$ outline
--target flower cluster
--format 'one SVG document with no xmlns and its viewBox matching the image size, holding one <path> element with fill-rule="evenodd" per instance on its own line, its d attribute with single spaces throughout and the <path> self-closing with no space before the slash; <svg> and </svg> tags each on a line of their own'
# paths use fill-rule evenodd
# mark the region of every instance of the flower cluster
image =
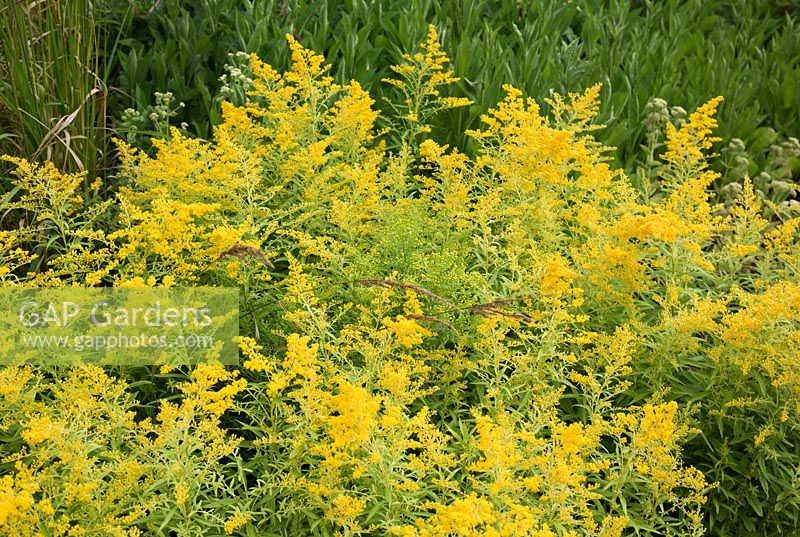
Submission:
<svg viewBox="0 0 800 537">
<path fill-rule="evenodd" d="M 454 77 L 432 27 L 419 52 L 407 55 L 388 81 L 398 93 L 388 131 L 378 130 L 375 102 L 356 82 L 337 84 L 323 58 L 288 36 L 292 67 L 282 74 L 254 56 L 238 56 L 243 69 L 210 142 L 192 139 L 178 132 L 152 141 L 153 155 L 120 141 L 119 187 L 106 202 L 77 194 L 82 178 L 17 160 L 17 192 L 2 203 L 22 216 L 20 229 L 0 231 L 1 285 L 232 285 L 241 289 L 241 369 L 203 363 L 192 369 L 130 369 L 116 374 L 87 366 L 65 371 L 23 365 L 0 370 L 0 533 L 23 535 L 280 534 L 439 536 L 616 536 L 645 531 L 663 536 L 790 531 L 797 522 L 797 431 L 800 426 L 800 283 L 800 219 L 769 220 L 750 180 L 721 213 L 711 187 L 718 176 L 710 165 L 718 97 L 685 115 L 654 102 L 649 129 L 666 129 L 661 154 L 652 135 L 652 158 L 661 162 L 637 189 L 593 138 L 600 86 L 547 100 L 548 112 L 513 86 L 468 134 L 478 149 L 474 157 L 435 142 L 425 123 L 430 115 L 468 102 L 443 95 Z"/>
</svg>

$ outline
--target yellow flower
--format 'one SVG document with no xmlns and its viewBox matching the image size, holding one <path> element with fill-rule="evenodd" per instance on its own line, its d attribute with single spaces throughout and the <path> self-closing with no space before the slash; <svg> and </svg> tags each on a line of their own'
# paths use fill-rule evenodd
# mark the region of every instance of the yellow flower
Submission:
<svg viewBox="0 0 800 537">
<path fill-rule="evenodd" d="M 223 526 L 225 532 L 229 535 L 233 534 L 235 530 L 243 526 L 248 523 L 248 518 L 243 514 L 239 512 L 236 512 L 229 517 L 225 522 Z"/>
<path fill-rule="evenodd" d="M 25 388 L 27 384 L 33 377 L 32 371 L 27 367 L 21 367 L 5 366 L 0 371 L 0 396 L 7 398 L 19 395 Z"/>
<path fill-rule="evenodd" d="M 290 334 L 287 339 L 287 347 L 286 356 L 284 362 L 285 369 L 292 375 L 309 380 L 315 378 L 318 366 L 316 360 L 318 345 L 314 344 L 309 345 L 310 339 L 308 336 L 302 336 L 298 334 Z"/>
<path fill-rule="evenodd" d="M 415 320 L 407 318 L 401 315 L 393 319 L 387 318 L 382 321 L 383 323 L 395 337 L 399 344 L 407 348 L 410 348 L 421 344 L 425 338 L 433 334 L 430 331 L 419 325 Z"/>
<path fill-rule="evenodd" d="M 377 413 L 380 407 L 380 400 L 371 396 L 364 388 L 343 380 L 339 385 L 339 393 L 331 398 L 331 407 L 338 413 L 327 418 L 332 445 L 335 449 L 362 446 L 369 439 Z"/>
<path fill-rule="evenodd" d="M 454 535 L 467 537 L 477 535 L 481 527 L 493 524 L 498 520 L 492 505 L 485 497 L 480 497 L 473 492 L 464 497 L 456 500 L 451 504 L 447 505 L 436 504 L 435 509 L 435 514 L 427 519 L 418 521 L 417 525 L 424 535 Z"/>
<path fill-rule="evenodd" d="M 32 475 L 28 471 L 21 463 L 17 463 L 17 468 L 18 472 L 14 475 L 5 475 L 0 478 L 0 530 L 7 523 L 13 523 L 15 519 L 24 517 L 27 511 L 34 506 L 35 502 L 33 494 L 37 492 L 39 487 L 32 479 Z"/>
<path fill-rule="evenodd" d="M 188 487 L 184 483 L 180 482 L 175 485 L 175 500 L 178 505 L 185 505 L 188 500 Z"/>
<path fill-rule="evenodd" d="M 239 339 L 239 346 L 242 353 L 247 359 L 243 364 L 244 367 L 253 371 L 261 371 L 263 372 L 271 370 L 272 364 L 259 351 L 263 348 L 252 338 L 242 336 Z"/>
<path fill-rule="evenodd" d="M 60 425 L 56 423 L 48 416 L 39 416 L 30 419 L 27 423 L 24 424 L 24 429 L 21 436 L 28 444 L 33 445 L 43 442 L 52 438 L 57 435 L 60 429 Z"/>
<path fill-rule="evenodd" d="M 662 157 L 667 163 L 682 170 L 691 170 L 700 171 L 706 168 L 704 151 L 708 150 L 719 139 L 709 136 L 717 126 L 716 121 L 713 116 L 723 99 L 722 97 L 716 97 L 707 102 L 690 115 L 688 120 L 677 129 L 671 123 L 667 123 L 666 151 Z"/>
<path fill-rule="evenodd" d="M 676 430 L 674 420 L 678 407 L 676 402 L 673 401 L 655 406 L 647 404 L 643 407 L 644 415 L 636 435 L 636 442 L 639 447 L 646 447 L 656 443 L 671 445 L 673 441 Z"/>
<path fill-rule="evenodd" d="M 544 275 L 542 279 L 541 290 L 542 295 L 549 298 L 558 298 L 568 291 L 571 285 L 572 280 L 577 274 L 569 268 L 567 262 L 560 256 L 552 256 L 545 265 L 544 270 Z"/>
<path fill-rule="evenodd" d="M 345 494 L 340 494 L 333 499 L 329 510 L 326 517 L 343 526 L 353 526 L 355 518 L 363 512 L 366 506 L 366 502 L 362 499 Z"/>
</svg>

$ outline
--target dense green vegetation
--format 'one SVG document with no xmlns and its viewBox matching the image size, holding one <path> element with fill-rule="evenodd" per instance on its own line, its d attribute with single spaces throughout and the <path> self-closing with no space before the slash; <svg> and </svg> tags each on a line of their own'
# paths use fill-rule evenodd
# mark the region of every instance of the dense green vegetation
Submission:
<svg viewBox="0 0 800 537">
<path fill-rule="evenodd" d="M 800 530 L 800 95 L 800 4 L 796 1 L 704 0 L 438 1 L 117 0 L 36 2 L 12 1 L 0 10 L 0 290 L 50 287 L 167 288 L 211 285 L 240 290 L 240 337 L 225 362 L 188 366 L 182 350 L 164 349 L 150 367 L 57 367 L 38 360 L 12 329 L 0 335 L 0 536 L 363 535 L 413 537 L 564 537 L 797 535 Z"/>
<path fill-rule="evenodd" d="M 719 94 L 726 97 L 720 111 L 720 135 L 725 145 L 736 137 L 743 142 L 751 176 L 770 169 L 768 148 L 798 134 L 800 115 L 800 47 L 797 2 L 722 0 L 519 2 L 515 0 L 414 0 L 407 2 L 272 0 L 105 0 L 94 5 L 53 10 L 40 8 L 23 15 L 17 2 L 0 10 L 0 81 L 0 150 L 36 158 L 50 154 L 66 168 L 104 174 L 113 159 L 105 143 L 110 135 L 131 133 L 147 146 L 146 137 L 164 132 L 168 120 L 201 137 L 210 138 L 212 126 L 220 122 L 220 74 L 236 64 L 235 52 L 254 52 L 281 70 L 288 66 L 288 53 L 278 44 L 290 33 L 331 60 L 336 80 L 344 83 L 354 78 L 375 95 L 382 109 L 388 90 L 378 83 L 401 56 L 423 37 L 428 23 L 436 24 L 460 81 L 451 91 L 472 100 L 474 105 L 444 114 L 432 125 L 437 136 L 462 149 L 474 150 L 464 131 L 476 127 L 488 104 L 500 99 L 503 84 L 510 83 L 535 98 L 577 91 L 598 82 L 603 83 L 601 112 L 597 121 L 608 127 L 597 138 L 616 149 L 616 161 L 630 172 L 647 160 L 648 101 L 659 97 L 678 113 Z M 172 102 L 160 107 L 156 93 L 172 93 Z M 49 39 L 30 40 L 38 32 Z M 129 108 L 139 114 L 123 114 Z"/>
<path fill-rule="evenodd" d="M 726 141 L 738 136 L 755 155 L 774 142 L 762 128 L 772 128 L 785 135 L 800 135 L 800 24 L 792 5 L 745 0 L 683 1 L 580 0 L 569 2 L 519 2 L 515 0 L 414 0 L 407 2 L 268 0 L 194 0 L 186 2 L 166 2 L 148 15 L 143 14 L 152 3 L 140 2 L 139 14 L 126 20 L 121 50 L 119 76 L 114 82 L 140 109 L 152 103 L 154 92 L 170 91 L 187 105 L 174 119 L 187 122 L 192 133 L 208 138 L 211 126 L 219 121 L 219 106 L 214 100 L 229 53 L 239 51 L 254 52 L 281 70 L 288 66 L 287 50 L 277 45 L 288 32 L 330 60 L 336 80 L 343 83 L 353 78 L 381 98 L 387 92 L 378 83 L 412 46 L 422 39 L 428 23 L 436 24 L 460 81 L 452 91 L 475 101 L 471 108 L 455 110 L 438 119 L 435 126 L 452 145 L 464 147 L 470 144 L 462 131 L 477 127 L 479 115 L 502 97 L 502 85 L 508 82 L 538 100 L 553 92 L 578 92 L 595 83 L 602 83 L 600 123 L 608 125 L 598 139 L 617 148 L 617 158 L 629 171 L 642 156 L 639 146 L 645 141 L 646 103 L 654 97 L 686 110 L 719 94 L 727 99 L 720 109 L 720 136 Z"/>
</svg>

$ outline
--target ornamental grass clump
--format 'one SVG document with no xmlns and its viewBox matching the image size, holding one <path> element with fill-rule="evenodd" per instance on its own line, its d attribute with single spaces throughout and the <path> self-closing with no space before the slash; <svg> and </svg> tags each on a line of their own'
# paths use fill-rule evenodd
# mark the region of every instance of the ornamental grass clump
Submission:
<svg viewBox="0 0 800 537">
<path fill-rule="evenodd" d="M 374 102 L 358 84 L 336 85 L 321 57 L 289 38 L 293 67 L 282 75 L 254 56 L 244 104 L 223 104 L 223 121 L 209 143 L 174 133 L 155 143 L 152 157 L 120 141 L 122 164 L 114 208 L 75 199 L 76 212 L 18 205 L 18 209 L 52 225 L 8 231 L 3 234 L 3 285 L 238 286 L 242 294 L 240 369 L 208 364 L 190 368 L 49 371 L 32 365 L 5 368 L 0 386 L 4 503 L 1 532 L 139 535 L 233 535 L 570 536 L 774 534 L 796 530 L 800 361 L 799 218 L 768 222 L 749 179 L 724 215 L 715 210 L 710 157 L 719 97 L 697 108 L 678 126 L 666 122 L 661 164 L 643 193 L 608 163 L 607 149 L 593 139 L 600 86 L 548 100 L 549 114 L 515 88 L 484 115 L 482 128 L 467 133 L 481 149 L 473 159 L 431 138 L 424 122 L 435 112 L 465 103 L 446 94 L 453 79 L 432 28 L 420 51 L 394 70 L 399 113 L 391 133 L 377 130 Z M 55 242 L 44 264 L 32 265 L 57 231 L 84 239 Z M 59 398 L 88 375 L 99 378 L 82 397 Z M 44 172 L 18 161 L 22 200 L 32 188 L 24 178 Z M 101 426 L 87 417 L 92 411 L 114 417 Z M 121 502 L 112 494 L 124 481 L 131 491 Z M 399 140 L 398 150 L 386 150 L 385 136 Z M 63 443 L 75 437 L 82 441 L 66 452 Z"/>
</svg>

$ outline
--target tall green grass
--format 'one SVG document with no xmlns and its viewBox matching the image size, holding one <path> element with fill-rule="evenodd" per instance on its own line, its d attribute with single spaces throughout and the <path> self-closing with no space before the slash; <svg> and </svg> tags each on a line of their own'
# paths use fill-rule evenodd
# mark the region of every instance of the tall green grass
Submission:
<svg viewBox="0 0 800 537">
<path fill-rule="evenodd" d="M 100 24 L 99 15 L 102 6 L 90 0 L 63 0 L 49 1 L 11 0 L 0 8 L 0 125 L 3 135 L 0 139 L 0 151 L 36 160 L 51 160 L 64 171 L 85 171 L 91 176 L 102 173 L 108 151 L 106 121 L 107 96 L 105 50 L 104 27 Z"/>
<path fill-rule="evenodd" d="M 749 147 L 759 141 L 758 127 L 770 127 L 789 135 L 797 135 L 800 123 L 800 17 L 795 3 L 743 0 L 574 0 L 570 2 L 520 2 L 516 0 L 417 0 L 387 2 L 316 0 L 185 0 L 181 2 L 139 2 L 141 15 L 127 22 L 118 83 L 131 98 L 120 104 L 146 107 L 155 91 L 170 91 L 187 105 L 175 120 L 188 122 L 189 130 L 206 138 L 219 113 L 214 99 L 229 51 L 255 52 L 280 69 L 289 63 L 283 35 L 293 33 L 306 45 L 326 55 L 340 81 L 355 79 L 380 96 L 380 81 L 405 50 L 409 50 L 423 37 L 427 23 L 436 23 L 457 74 L 464 78 L 456 90 L 481 105 L 449 112 L 434 126 L 454 145 L 470 150 L 466 139 L 460 132 L 478 125 L 483 104 L 499 101 L 504 83 L 511 83 L 537 99 L 554 92 L 579 91 L 596 82 L 604 83 L 601 121 L 609 126 L 599 137 L 617 148 L 616 159 L 630 169 L 640 157 L 639 147 L 644 141 L 644 108 L 649 98 L 658 97 L 688 109 L 720 93 L 726 97 L 720 116 L 722 138 L 740 137 Z"/>
</svg>

